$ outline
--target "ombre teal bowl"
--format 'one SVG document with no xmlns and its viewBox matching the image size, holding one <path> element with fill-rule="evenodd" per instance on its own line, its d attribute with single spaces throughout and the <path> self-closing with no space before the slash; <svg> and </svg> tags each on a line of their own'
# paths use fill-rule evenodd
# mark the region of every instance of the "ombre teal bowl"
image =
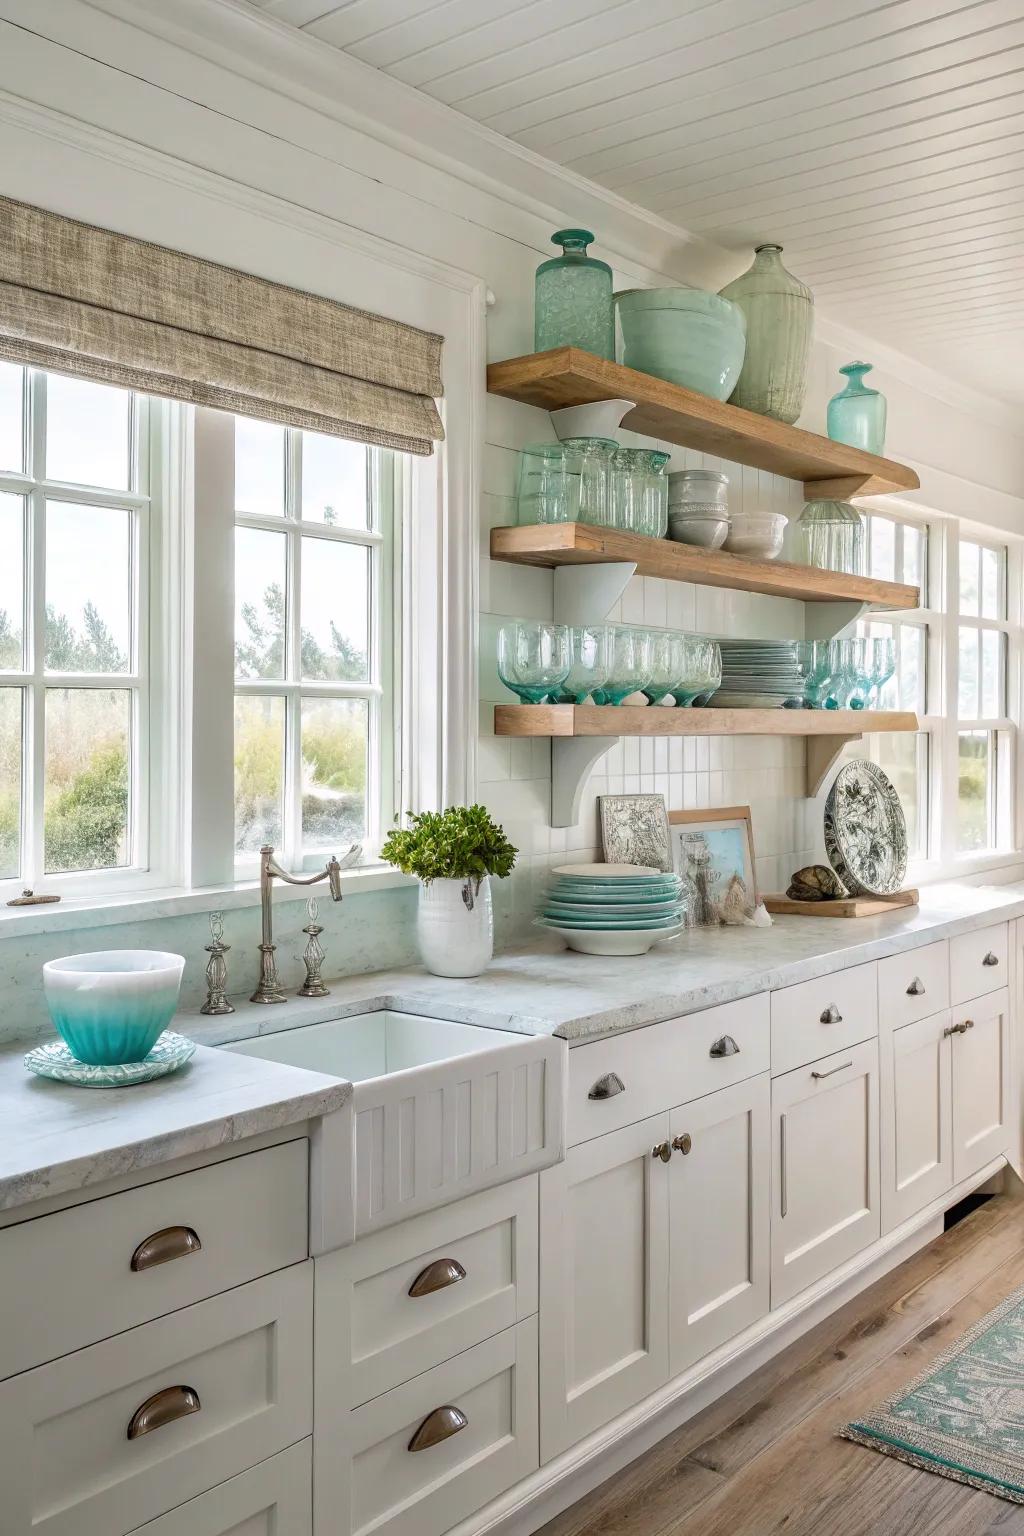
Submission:
<svg viewBox="0 0 1024 1536">
<path fill-rule="evenodd" d="M 143 950 L 113 950 L 73 955 L 46 962 L 43 967 L 44 992 L 54 1026 L 77 1060 L 93 1065 L 125 1064 L 144 1060 L 170 1022 L 177 1007 L 185 958 L 173 953 Z"/>
<path fill-rule="evenodd" d="M 688 388 L 723 402 L 729 398 L 741 374 L 746 348 L 746 316 L 737 304 L 704 290 L 673 288 L 621 291 L 615 295 L 623 342 L 623 361 L 626 366 Z"/>
</svg>

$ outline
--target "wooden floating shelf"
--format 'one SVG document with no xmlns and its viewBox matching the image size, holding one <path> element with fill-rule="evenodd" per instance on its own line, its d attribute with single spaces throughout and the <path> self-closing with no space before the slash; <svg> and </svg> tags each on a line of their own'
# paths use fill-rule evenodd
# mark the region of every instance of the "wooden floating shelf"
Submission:
<svg viewBox="0 0 1024 1536">
<path fill-rule="evenodd" d="M 493 528 L 490 537 L 490 554 L 494 560 L 551 568 L 629 562 L 637 567 L 634 574 L 820 603 L 838 601 L 864 604 L 876 611 L 915 609 L 919 603 L 918 587 L 787 563 L 757 559 L 583 523 L 564 523 Z"/>
<path fill-rule="evenodd" d="M 487 391 L 550 411 L 615 398 L 632 399 L 637 405 L 623 420 L 623 428 L 803 482 L 807 498 L 837 497 L 905 492 L 919 488 L 919 478 L 911 468 L 712 398 L 574 348 L 561 348 L 488 365 Z"/>
<path fill-rule="evenodd" d="M 583 786 L 596 763 L 620 737 L 779 736 L 805 738 L 807 747 L 807 796 L 815 796 L 844 747 L 867 733 L 916 731 L 920 726 L 916 714 L 907 711 L 691 708 L 657 706 L 539 705 L 499 704 L 494 709 L 495 735 L 552 739 L 552 782 L 551 825 L 559 827 L 578 823 Z"/>
<path fill-rule="evenodd" d="M 497 704 L 494 717 L 495 734 L 520 737 L 679 736 L 770 735 L 812 738 L 861 735 L 865 733 L 916 731 L 919 727 L 916 714 L 909 711 L 875 711 L 692 707 L 609 705 L 551 705 Z"/>
</svg>

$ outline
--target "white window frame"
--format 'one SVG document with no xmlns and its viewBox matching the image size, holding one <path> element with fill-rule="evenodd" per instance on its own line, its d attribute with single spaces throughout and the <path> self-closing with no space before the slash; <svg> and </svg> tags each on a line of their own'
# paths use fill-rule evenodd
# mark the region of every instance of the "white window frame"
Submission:
<svg viewBox="0 0 1024 1536">
<path fill-rule="evenodd" d="M 367 504 L 374 514 L 368 527 L 333 526 L 301 518 L 302 433 L 290 428 L 284 432 L 284 490 L 281 514 L 261 514 L 235 510 L 234 526 L 283 535 L 286 540 L 286 675 L 279 679 L 234 679 L 234 697 L 271 697 L 284 699 L 286 756 L 283 789 L 283 828 L 277 857 L 295 871 L 320 867 L 331 852 L 342 856 L 348 849 L 341 847 L 306 852 L 302 842 L 301 709 L 307 699 L 364 699 L 368 707 L 366 826 L 362 842 L 362 862 L 373 863 L 394 817 L 399 783 L 399 759 L 402 643 L 401 598 L 403 488 L 408 478 L 405 457 L 385 450 L 368 449 Z M 334 682 L 303 679 L 297 660 L 301 651 L 301 572 L 304 543 L 308 538 L 363 548 L 369 552 L 370 620 L 366 682 Z M 235 878 L 246 879 L 258 871 L 258 853 L 235 856 Z"/>
<path fill-rule="evenodd" d="M 927 857 L 912 860 L 907 875 L 910 884 L 982 874 L 1021 863 L 1024 825 L 1017 782 L 1019 755 L 1018 737 L 1022 704 L 1022 652 L 1024 648 L 1024 540 L 927 508 L 910 510 L 879 497 L 863 509 L 866 513 L 879 512 L 895 521 L 927 527 L 928 554 L 927 589 L 928 605 L 902 615 L 878 614 L 880 622 L 927 623 L 926 710 L 919 718 L 921 732 L 927 734 L 929 745 L 927 812 Z M 993 620 L 964 616 L 965 623 L 1006 633 L 1006 714 L 995 720 L 962 721 L 958 718 L 959 612 L 959 540 L 1006 550 L 1006 620 Z M 998 732 L 996 846 L 974 853 L 958 851 L 958 732 L 973 728 Z"/>
<path fill-rule="evenodd" d="M 24 651 L 22 669 L 0 671 L 0 685 L 23 689 L 22 751 L 21 868 L 17 876 L 0 880 L 0 903 L 29 887 L 66 898 L 131 892 L 167 882 L 174 862 L 174 830 L 167 817 L 153 813 L 171 792 L 175 721 L 166 701 L 174 659 L 169 649 L 164 603 L 168 511 L 164 498 L 170 407 L 132 391 L 129 418 L 129 488 L 124 491 L 50 479 L 35 472 L 45 462 L 46 422 L 46 370 L 25 367 L 23 471 L 0 473 L 0 490 L 24 499 L 25 591 L 23 613 Z M 131 695 L 128 836 L 128 862 L 115 868 L 46 873 L 44 852 L 46 691 L 63 687 L 129 691 Z M 133 640 L 129 671 L 113 674 L 58 673 L 45 669 L 45 503 L 60 502 L 128 510 L 131 517 L 132 590 L 130 596 Z"/>
</svg>

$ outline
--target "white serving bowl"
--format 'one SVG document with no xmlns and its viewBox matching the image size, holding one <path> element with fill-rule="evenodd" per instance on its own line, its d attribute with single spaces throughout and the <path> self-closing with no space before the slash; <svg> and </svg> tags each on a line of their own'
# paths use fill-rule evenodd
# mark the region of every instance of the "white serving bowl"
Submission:
<svg viewBox="0 0 1024 1536">
<path fill-rule="evenodd" d="M 562 939 L 568 948 L 583 954 L 601 956 L 635 956 L 645 954 L 657 943 L 678 937 L 684 930 L 684 924 L 657 930 L 604 930 L 563 928 L 541 921 L 536 925 Z"/>
<path fill-rule="evenodd" d="M 635 401 L 616 398 L 557 410 L 549 413 L 553 428 L 560 441 L 576 438 L 595 438 L 613 439 L 625 415 L 635 407 Z"/>
<path fill-rule="evenodd" d="M 783 514 L 767 512 L 734 513 L 724 547 L 728 552 L 770 560 L 777 558 L 782 549 L 784 532 L 789 519 Z"/>
<path fill-rule="evenodd" d="M 673 515 L 670 507 L 669 518 L 668 535 L 671 540 L 712 550 L 721 549 L 729 532 L 730 522 L 728 517 Z"/>
</svg>

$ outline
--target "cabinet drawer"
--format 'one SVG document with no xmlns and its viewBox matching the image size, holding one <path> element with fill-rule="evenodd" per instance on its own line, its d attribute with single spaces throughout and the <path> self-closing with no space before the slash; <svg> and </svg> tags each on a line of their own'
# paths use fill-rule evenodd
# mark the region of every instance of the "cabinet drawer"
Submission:
<svg viewBox="0 0 1024 1536">
<path fill-rule="evenodd" d="M 949 951 L 944 940 L 878 961 L 878 985 L 879 1019 L 888 1027 L 894 1030 L 944 1011 L 949 1007 Z"/>
<path fill-rule="evenodd" d="M 771 996 L 771 1071 L 775 1076 L 877 1035 L 877 981 L 875 964 L 869 963 L 774 992 Z"/>
<path fill-rule="evenodd" d="M 317 1525 L 340 1536 L 358 1536 L 371 1530 L 378 1536 L 439 1536 L 538 1467 L 537 1372 L 537 1324 L 533 1318 L 501 1333 L 350 1413 L 338 1438 L 318 1426 L 314 1454 Z"/>
<path fill-rule="evenodd" d="M 72 1354 L 0 1385 L 0 1477 L 9 1529 L 38 1536 L 106 1536 L 142 1525 L 312 1432 L 312 1263 L 306 1262 Z M 149 1429 L 139 1409 L 149 1404 Z"/>
<path fill-rule="evenodd" d="M 132 1532 L 129 1536 L 312 1536 L 312 1441 L 308 1438 L 282 1452 Z"/>
<path fill-rule="evenodd" d="M 769 1069 L 769 995 L 761 994 L 571 1049 L 569 1055 L 570 1096 L 568 1118 L 568 1145 L 575 1145 Z"/>
<path fill-rule="evenodd" d="M 950 971 L 951 1005 L 955 1006 L 975 998 L 998 990 L 1008 985 L 1008 940 L 1006 924 L 999 924 L 970 933 L 957 936 L 950 940 Z"/>
<path fill-rule="evenodd" d="M 7 1294 L 32 1297 L 33 1306 L 24 1308 L 17 1327 L 0 1331 L 0 1380 L 303 1259 L 307 1252 L 307 1142 L 303 1138 L 13 1226 L 0 1233 L 0 1271 Z"/>
<path fill-rule="evenodd" d="M 316 1260 L 318 1357 L 336 1360 L 336 1384 L 352 1408 L 441 1363 L 464 1349 L 507 1328 L 536 1311 L 538 1279 L 536 1174 L 414 1218 Z"/>
</svg>

